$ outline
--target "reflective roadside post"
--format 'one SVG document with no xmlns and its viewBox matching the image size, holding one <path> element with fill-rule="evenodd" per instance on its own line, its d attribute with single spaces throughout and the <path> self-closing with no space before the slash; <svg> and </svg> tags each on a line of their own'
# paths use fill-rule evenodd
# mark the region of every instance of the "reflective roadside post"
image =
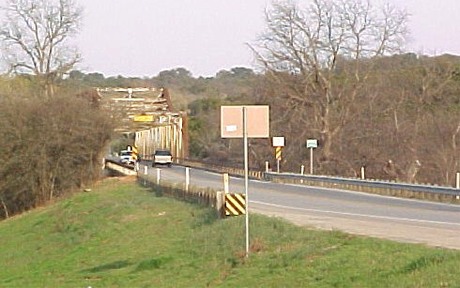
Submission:
<svg viewBox="0 0 460 288">
<path fill-rule="evenodd" d="M 161 175 L 161 169 L 159 168 L 155 169 L 157 170 L 156 173 L 157 171 L 156 176 L 156 184 L 159 185 L 160 185 Z"/>
<path fill-rule="evenodd" d="M 227 173 L 223 173 L 223 181 L 224 193 L 227 194 L 229 193 L 229 174 Z"/>
<path fill-rule="evenodd" d="M 457 172 L 456 175 L 456 189 L 460 189 L 460 172 Z"/>
<path fill-rule="evenodd" d="M 190 184 L 190 169 L 191 168 L 187 167 L 185 169 L 185 187 L 186 193 L 188 193 Z"/>
</svg>

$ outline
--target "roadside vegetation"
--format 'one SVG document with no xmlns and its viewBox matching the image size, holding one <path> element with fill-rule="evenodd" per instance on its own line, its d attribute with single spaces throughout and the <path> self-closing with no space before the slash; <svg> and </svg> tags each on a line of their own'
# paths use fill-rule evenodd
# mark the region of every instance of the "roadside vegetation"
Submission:
<svg viewBox="0 0 460 288">
<path fill-rule="evenodd" d="M 284 136 L 285 140 L 280 166 L 282 172 L 299 172 L 301 165 L 310 165 L 309 152 L 306 146 L 306 139 L 318 139 L 318 147 L 315 151 L 314 164 L 316 174 L 350 177 L 358 177 L 364 167 L 366 178 L 454 186 L 460 167 L 460 57 L 451 55 L 418 55 L 404 50 L 404 41 L 409 35 L 407 25 L 410 20 L 409 13 L 391 5 L 376 7 L 361 1 L 337 1 L 315 0 L 309 5 L 302 5 L 295 1 L 273 2 L 265 13 L 266 27 L 250 46 L 257 61 L 255 68 L 235 67 L 217 72 L 214 77 L 195 77 L 184 66 L 162 71 L 150 77 L 106 77 L 100 73 L 85 73 L 76 69 L 81 56 L 71 40 L 78 32 L 82 24 L 82 7 L 72 0 L 46 0 L 28 1 L 6 0 L 3 6 L 0 34 L 1 48 L 6 72 L 0 76 L 0 144 L 3 149 L 0 158 L 0 220 L 39 206 L 93 183 L 100 175 L 100 162 L 109 145 L 124 147 L 129 140 L 113 132 L 119 119 L 100 108 L 96 87 L 164 87 L 170 90 L 174 109 L 188 112 L 189 157 L 215 164 L 239 166 L 243 165 L 242 142 L 238 139 L 220 139 L 220 106 L 225 105 L 246 105 L 261 104 L 270 106 L 270 136 Z M 249 164 L 252 169 L 265 170 L 265 161 L 276 167 L 271 139 L 249 139 Z"/>
<path fill-rule="evenodd" d="M 455 287 L 460 281 L 460 276 L 457 272 L 460 261 L 460 251 L 434 248 L 355 236 L 335 231 L 321 231 L 295 226 L 283 220 L 254 214 L 250 218 L 250 256 L 245 258 L 244 216 L 218 220 L 214 210 L 164 197 L 158 197 L 156 192 L 140 186 L 128 178 L 112 178 L 99 182 L 89 193 L 80 193 L 49 206 L 0 222 L 1 247 L 0 254 L 0 287 L 230 287 Z"/>
</svg>

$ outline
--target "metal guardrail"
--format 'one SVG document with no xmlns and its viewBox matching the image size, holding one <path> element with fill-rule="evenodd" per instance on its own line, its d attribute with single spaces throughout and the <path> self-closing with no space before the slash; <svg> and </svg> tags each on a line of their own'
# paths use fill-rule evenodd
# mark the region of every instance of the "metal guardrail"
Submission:
<svg viewBox="0 0 460 288">
<path fill-rule="evenodd" d="M 287 183 L 292 183 L 340 189 L 344 189 L 362 192 L 408 198 L 424 199 L 447 202 L 460 202 L 460 189 L 450 187 L 427 185 L 404 183 L 400 183 L 378 180 L 366 180 L 351 178 L 314 175 L 305 175 L 289 173 L 264 172 L 249 170 L 249 177 L 255 179 L 262 179 L 267 181 Z M 244 176 L 244 170 L 240 168 L 235 168 L 185 159 L 180 159 L 181 165 L 183 165 L 226 173 L 236 176 Z"/>
<path fill-rule="evenodd" d="M 460 195 L 460 190 L 452 187 L 438 186 L 416 184 L 404 183 L 400 183 L 378 180 L 367 180 L 348 178 L 336 177 L 313 175 L 303 175 L 291 173 L 283 173 L 265 172 L 265 180 L 272 180 L 276 178 L 292 179 L 308 181 L 322 182 L 339 184 L 352 185 L 357 185 L 371 187 L 375 187 L 385 189 L 396 189 L 400 190 L 403 189 L 416 192 L 420 192 L 435 193 L 451 195 Z"/>
<path fill-rule="evenodd" d="M 460 203 L 460 190 L 452 187 L 439 186 L 404 183 L 400 183 L 378 180 L 366 180 L 349 178 L 315 175 L 304 175 L 291 173 L 262 172 L 261 171 L 249 171 L 249 177 L 255 179 L 262 179 L 268 181 L 280 183 L 291 183 L 339 189 L 343 189 L 376 194 L 408 198 L 422 199 L 454 203 Z M 223 173 L 228 173 L 235 176 L 244 176 L 244 169 L 238 168 L 228 167 L 195 161 L 182 159 L 176 159 L 176 164 L 198 168 Z M 124 167 L 128 175 L 137 175 L 134 170 Z M 107 164 L 116 161 L 106 160 Z M 119 163 L 116 163 L 117 166 L 123 166 Z"/>
<path fill-rule="evenodd" d="M 213 171 L 221 173 L 227 173 L 233 176 L 244 176 L 244 172 L 245 172 L 243 168 L 237 167 L 226 166 L 214 163 L 197 161 L 198 160 L 184 159 L 175 159 L 177 164 L 184 166 L 186 166 L 203 169 L 204 170 Z M 250 168 L 249 173 L 249 178 L 254 179 L 263 179 L 264 172 L 254 170 Z"/>
<path fill-rule="evenodd" d="M 348 178 L 313 175 L 303 175 L 291 173 L 281 173 L 267 172 L 263 174 L 265 180 L 274 182 L 291 183 L 325 187 L 332 188 L 337 188 L 377 194 L 394 196 L 408 198 L 426 199 L 430 200 L 454 202 L 459 202 L 460 196 L 460 190 L 452 187 L 426 185 L 406 183 L 399 183 L 377 180 L 367 180 Z"/>
</svg>

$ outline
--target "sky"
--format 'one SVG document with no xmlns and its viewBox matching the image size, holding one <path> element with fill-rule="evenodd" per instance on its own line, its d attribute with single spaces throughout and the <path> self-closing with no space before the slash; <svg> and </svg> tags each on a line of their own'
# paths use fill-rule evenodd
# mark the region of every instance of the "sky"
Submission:
<svg viewBox="0 0 460 288">
<path fill-rule="evenodd" d="M 194 77 L 211 77 L 221 70 L 229 70 L 235 67 L 255 68 L 254 57 L 247 44 L 254 43 L 257 37 L 265 28 L 264 9 L 270 5 L 270 0 L 76 0 L 83 8 L 83 19 L 81 31 L 75 40 L 84 60 L 77 68 L 86 73 L 101 72 L 104 76 L 153 77 L 162 71 L 182 67 L 190 71 Z M 440 55 L 446 53 L 460 55 L 460 27 L 459 22 L 460 0 L 386 0 L 400 8 L 405 9 L 410 13 L 409 24 L 411 39 L 407 46 L 409 51 L 430 55 Z"/>
</svg>

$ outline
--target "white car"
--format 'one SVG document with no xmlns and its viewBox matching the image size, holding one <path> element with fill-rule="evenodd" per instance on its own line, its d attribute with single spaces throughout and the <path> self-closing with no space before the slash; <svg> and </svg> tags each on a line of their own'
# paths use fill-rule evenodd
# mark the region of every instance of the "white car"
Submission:
<svg viewBox="0 0 460 288">
<path fill-rule="evenodd" d="M 153 158 L 152 167 L 153 167 L 158 164 L 165 165 L 166 165 L 169 167 L 171 167 L 173 158 L 171 152 L 168 150 L 156 150 L 153 156 Z"/>
<path fill-rule="evenodd" d="M 135 165 L 137 160 L 135 156 L 132 151 L 125 150 L 121 150 L 119 155 L 120 157 L 120 163 L 130 165 Z"/>
</svg>

